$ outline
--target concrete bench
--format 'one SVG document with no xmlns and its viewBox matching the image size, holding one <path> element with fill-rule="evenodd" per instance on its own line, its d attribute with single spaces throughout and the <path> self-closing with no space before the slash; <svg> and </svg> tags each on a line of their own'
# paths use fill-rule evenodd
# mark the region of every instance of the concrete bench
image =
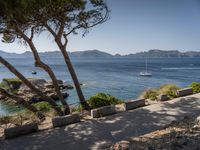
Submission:
<svg viewBox="0 0 200 150">
<path fill-rule="evenodd" d="M 145 106 L 145 99 L 139 99 L 135 100 L 131 100 L 124 103 L 123 105 L 124 109 L 123 107 L 124 111 L 134 109 L 140 107 Z"/>
<path fill-rule="evenodd" d="M 158 100 L 161 101 L 165 101 L 170 100 L 169 96 L 166 94 L 161 94 L 158 96 Z"/>
<path fill-rule="evenodd" d="M 109 115 L 115 114 L 116 113 L 115 108 L 115 106 L 113 105 L 108 105 L 110 106 L 106 106 L 94 109 L 91 110 L 91 117 L 93 118 L 97 118 Z"/>
<path fill-rule="evenodd" d="M 192 88 L 186 88 L 178 90 L 177 91 L 177 95 L 180 97 L 189 95 L 193 94 L 193 92 Z"/>
<path fill-rule="evenodd" d="M 58 116 L 52 119 L 53 128 L 54 127 L 58 127 L 67 125 L 75 123 L 80 122 L 80 114 L 79 113 L 75 113 L 73 114 L 72 114 L 64 116 Z"/>
<path fill-rule="evenodd" d="M 6 140 L 7 139 L 13 138 L 18 136 L 27 134 L 38 131 L 38 124 L 36 123 L 31 123 L 33 124 L 28 124 L 16 127 L 8 128 L 4 130 L 4 134 Z"/>
</svg>

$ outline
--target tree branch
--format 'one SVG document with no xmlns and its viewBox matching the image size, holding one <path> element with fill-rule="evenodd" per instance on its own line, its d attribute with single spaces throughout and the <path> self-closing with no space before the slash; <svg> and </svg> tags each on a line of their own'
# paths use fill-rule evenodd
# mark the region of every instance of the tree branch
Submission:
<svg viewBox="0 0 200 150">
<path fill-rule="evenodd" d="M 9 98 L 24 106 L 26 108 L 35 114 L 36 114 L 37 117 L 41 120 L 45 118 L 45 116 L 41 113 L 33 106 L 31 105 L 26 101 L 22 98 L 18 96 L 8 93 L 5 89 L 1 88 L 0 89 L 0 94 Z"/>
</svg>

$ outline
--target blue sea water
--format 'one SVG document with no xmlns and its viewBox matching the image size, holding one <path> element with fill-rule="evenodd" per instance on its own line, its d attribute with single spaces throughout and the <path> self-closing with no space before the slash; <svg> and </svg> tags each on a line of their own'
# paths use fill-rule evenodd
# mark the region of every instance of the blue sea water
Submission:
<svg viewBox="0 0 200 150">
<path fill-rule="evenodd" d="M 125 100 L 138 98 L 139 94 L 146 89 L 154 87 L 158 87 L 163 84 L 167 84 L 169 83 L 176 84 L 181 87 L 184 87 L 194 81 L 200 82 L 200 58 L 154 58 L 148 60 L 148 71 L 154 75 L 149 78 L 140 77 L 139 74 L 140 72 L 145 70 L 145 59 L 127 58 L 71 58 L 76 71 L 78 77 L 81 83 L 83 83 L 82 89 L 86 99 L 98 92 L 105 92 Z M 31 77 L 42 78 L 49 80 L 48 76 L 45 72 L 38 68 L 35 68 L 32 58 L 11 58 L 7 60 L 12 64 L 27 77 Z M 55 72 L 58 79 L 61 79 L 69 83 L 72 83 L 70 76 L 62 58 L 56 57 L 58 58 L 43 58 L 44 61 L 48 63 Z M 78 98 L 75 90 L 70 90 L 67 92 L 71 95 L 65 100 L 70 104 L 78 102 Z M 4 66 L 0 65 L 0 80 L 3 78 L 14 77 Z M 0 115 L 11 113 L 15 108 L 7 106 L 0 104 Z M 32 70 L 37 71 L 37 75 L 31 75 Z"/>
</svg>

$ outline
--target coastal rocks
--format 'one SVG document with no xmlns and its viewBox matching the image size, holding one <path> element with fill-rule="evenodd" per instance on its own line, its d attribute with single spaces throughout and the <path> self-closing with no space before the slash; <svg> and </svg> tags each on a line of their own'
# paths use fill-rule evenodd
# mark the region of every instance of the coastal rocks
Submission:
<svg viewBox="0 0 200 150">
<path fill-rule="evenodd" d="M 62 90 L 67 89 L 67 90 L 75 88 L 72 86 L 73 85 L 62 83 L 64 84 L 59 84 L 59 88 Z M 54 88 L 54 85 L 50 82 L 46 82 L 48 83 L 44 84 L 45 88 Z"/>
<path fill-rule="evenodd" d="M 59 100 L 59 98 L 56 93 L 53 85 L 51 81 L 47 81 L 43 79 L 37 79 L 29 78 L 28 80 L 34 85 L 38 88 L 45 94 L 55 100 Z M 44 100 L 42 99 L 37 95 L 30 89 L 24 84 L 22 83 L 20 87 L 17 89 L 15 89 L 15 94 L 23 98 L 27 101 L 32 104 L 32 103 L 36 103 Z M 61 90 L 61 92 L 64 98 L 67 98 L 69 95 L 66 90 L 74 88 L 73 87 L 73 86 L 66 84 L 64 84 L 62 80 L 57 80 L 58 83 Z M 9 98 L 5 98 L 5 97 L 0 95 L 0 99 L 2 99 L 10 104 L 14 104 L 15 102 L 12 100 L 7 99 Z"/>
<path fill-rule="evenodd" d="M 40 88 L 42 88 L 43 87 L 46 82 L 47 84 L 47 81 L 43 79 L 34 79 L 32 78 L 28 80 L 34 85 Z M 23 82 L 22 85 L 21 84 L 20 88 L 27 88 L 27 87 Z"/>
</svg>

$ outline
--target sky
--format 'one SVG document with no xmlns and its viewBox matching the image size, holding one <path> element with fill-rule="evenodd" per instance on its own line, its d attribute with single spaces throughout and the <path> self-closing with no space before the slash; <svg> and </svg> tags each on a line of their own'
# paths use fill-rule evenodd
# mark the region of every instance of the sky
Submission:
<svg viewBox="0 0 200 150">
<path fill-rule="evenodd" d="M 186 51 L 191 50 L 200 51 L 200 0 L 107 0 L 108 6 L 111 11 L 109 20 L 105 23 L 95 27 L 84 38 L 80 35 L 71 36 L 69 39 L 68 51 L 73 51 L 91 50 L 96 49 L 113 54 L 119 53 L 122 54 L 126 54 L 149 50 L 150 49 L 175 50 Z M 58 50 L 57 46 L 54 44 L 53 39 L 49 34 L 45 33 L 34 39 L 35 44 L 40 52 L 45 51 L 53 51 Z M 25 51 L 30 51 L 28 47 L 18 44 L 20 43 L 6 44 L 0 42 L 0 50 L 3 50 L 7 52 L 12 52 L 21 53 Z"/>
</svg>

